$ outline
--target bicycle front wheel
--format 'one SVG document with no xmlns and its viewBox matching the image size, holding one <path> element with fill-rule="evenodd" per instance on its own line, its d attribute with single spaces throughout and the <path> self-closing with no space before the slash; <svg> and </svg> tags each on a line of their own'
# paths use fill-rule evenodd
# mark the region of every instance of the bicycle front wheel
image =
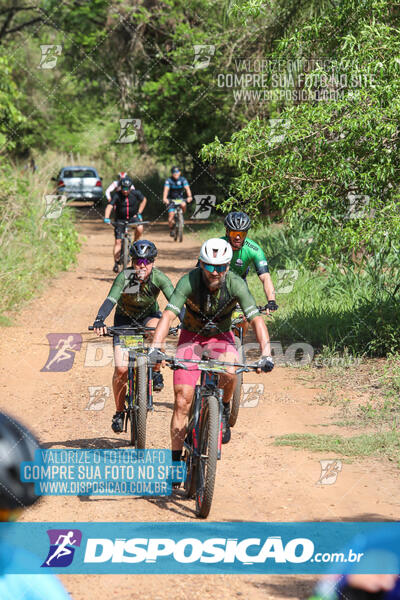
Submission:
<svg viewBox="0 0 400 600">
<path fill-rule="evenodd" d="M 199 444 L 200 450 L 200 456 L 196 471 L 196 515 L 201 518 L 206 518 L 209 514 L 211 507 L 213 496 L 215 483 L 218 453 L 219 417 L 219 404 L 216 396 L 209 396 L 208 401 L 204 409 L 200 434 Z"/>
<path fill-rule="evenodd" d="M 185 494 L 187 498 L 195 498 L 196 494 L 196 464 L 197 462 L 194 455 L 194 444 L 193 440 L 194 432 L 194 406 L 195 400 L 193 400 L 190 411 L 187 434 L 185 441 L 185 454 L 186 467 Z M 197 389 L 194 393 L 197 394 Z"/>
<path fill-rule="evenodd" d="M 137 431 L 136 442 L 137 440 L 136 447 L 139 449 L 145 449 L 146 445 L 147 406 L 148 384 L 147 378 L 148 374 L 147 365 L 144 357 L 140 357 L 137 359 L 136 374 L 136 397 L 135 402 L 136 424 Z"/>
<path fill-rule="evenodd" d="M 126 269 L 127 269 L 129 261 L 129 241 L 128 237 L 124 237 L 123 240 L 123 250 L 122 248 L 123 254 L 123 259 L 122 263 L 124 271 Z"/>
<path fill-rule="evenodd" d="M 128 409 L 127 417 L 129 421 L 130 425 L 130 444 L 131 446 L 135 446 L 136 438 L 136 422 L 135 411 L 133 407 Z"/>
<path fill-rule="evenodd" d="M 178 238 L 179 242 L 182 242 L 183 240 L 183 232 L 184 220 L 182 211 L 179 211 L 178 220 Z"/>
</svg>

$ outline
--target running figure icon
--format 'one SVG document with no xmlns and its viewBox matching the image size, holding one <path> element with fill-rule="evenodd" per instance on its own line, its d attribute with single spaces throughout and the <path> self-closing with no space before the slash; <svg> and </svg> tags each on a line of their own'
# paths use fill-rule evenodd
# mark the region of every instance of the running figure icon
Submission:
<svg viewBox="0 0 400 600">
<path fill-rule="evenodd" d="M 64 372 L 70 370 L 73 365 L 75 357 L 75 353 L 81 349 L 82 341 L 82 335 L 75 333 L 65 333 L 61 334 L 47 334 L 48 341 L 50 346 L 48 359 L 41 371 L 48 372 Z"/>
<path fill-rule="evenodd" d="M 76 544 L 78 540 L 72 539 L 74 535 L 74 531 L 69 531 L 68 534 L 59 536 L 55 543 L 58 546 L 54 553 L 49 558 L 46 562 L 46 565 L 50 566 L 50 562 L 56 557 L 60 558 L 73 553 L 73 550 L 72 550 L 66 546 Z"/>
</svg>

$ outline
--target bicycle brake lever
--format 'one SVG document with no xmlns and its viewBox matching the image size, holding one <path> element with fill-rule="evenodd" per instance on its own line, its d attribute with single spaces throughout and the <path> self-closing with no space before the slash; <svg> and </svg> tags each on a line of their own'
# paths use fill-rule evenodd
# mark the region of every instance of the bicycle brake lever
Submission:
<svg viewBox="0 0 400 600">
<path fill-rule="evenodd" d="M 182 363 L 176 362 L 169 366 L 173 370 L 181 369 L 185 370 L 189 370 L 188 367 L 184 366 Z"/>
</svg>

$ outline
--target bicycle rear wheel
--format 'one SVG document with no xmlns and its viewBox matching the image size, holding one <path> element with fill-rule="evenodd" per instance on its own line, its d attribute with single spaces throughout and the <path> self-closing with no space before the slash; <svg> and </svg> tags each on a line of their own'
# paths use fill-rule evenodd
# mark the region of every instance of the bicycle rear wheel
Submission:
<svg viewBox="0 0 400 600">
<path fill-rule="evenodd" d="M 219 404 L 216 396 L 209 396 L 203 413 L 199 439 L 200 457 L 197 465 L 196 474 L 196 515 L 201 518 L 206 518 L 209 514 L 211 507 L 213 496 L 215 483 L 218 453 L 219 415 Z"/>
<path fill-rule="evenodd" d="M 237 380 L 234 392 L 232 397 L 229 421 L 229 425 L 233 428 L 236 423 L 238 416 L 240 405 L 242 387 L 243 379 L 243 374 L 241 373 L 237 375 Z M 244 354 L 242 345 L 239 338 L 235 338 L 235 345 L 238 351 L 239 357 L 238 362 L 242 364 L 244 361 Z"/>
<path fill-rule="evenodd" d="M 147 406 L 147 393 L 148 389 L 147 370 L 147 366 L 144 357 L 138 357 L 136 369 L 136 393 L 135 406 L 137 435 L 136 438 L 137 442 L 136 447 L 139 449 L 145 449 L 146 445 Z"/>
</svg>

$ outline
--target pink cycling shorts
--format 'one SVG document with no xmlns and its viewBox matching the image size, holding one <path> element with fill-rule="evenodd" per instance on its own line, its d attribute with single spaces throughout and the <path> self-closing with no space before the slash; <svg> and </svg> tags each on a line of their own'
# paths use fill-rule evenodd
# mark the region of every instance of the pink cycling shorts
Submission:
<svg viewBox="0 0 400 600">
<path fill-rule="evenodd" d="M 204 350 L 208 350 L 210 358 L 218 359 L 220 355 L 227 353 L 233 354 L 235 358 L 234 360 L 238 360 L 238 353 L 235 344 L 234 336 L 231 331 L 218 334 L 212 337 L 207 337 L 183 329 L 180 334 L 176 354 L 176 358 L 181 359 L 200 359 Z M 186 363 L 188 370 L 180 369 L 174 371 L 173 380 L 174 385 L 180 385 L 185 384 L 194 388 L 200 375 L 200 370 L 196 368 L 195 364 Z"/>
</svg>

